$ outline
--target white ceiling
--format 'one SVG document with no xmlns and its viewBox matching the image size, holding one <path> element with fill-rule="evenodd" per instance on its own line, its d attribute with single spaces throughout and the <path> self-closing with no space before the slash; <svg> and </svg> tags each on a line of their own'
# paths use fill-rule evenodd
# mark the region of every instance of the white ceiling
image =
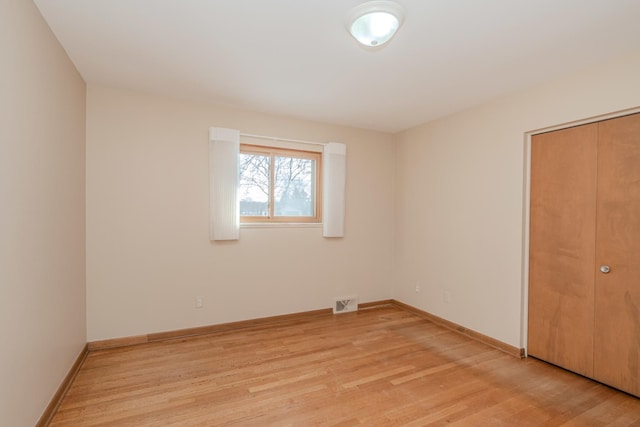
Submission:
<svg viewBox="0 0 640 427">
<path fill-rule="evenodd" d="M 86 82 L 183 98 L 243 109 L 389 132 L 397 132 L 505 94 L 640 49 L 640 0 L 397 0 L 406 10 L 405 22 L 394 39 L 382 49 L 374 52 L 360 48 L 346 31 L 345 16 L 363 0 L 34 0 Z"/>
</svg>

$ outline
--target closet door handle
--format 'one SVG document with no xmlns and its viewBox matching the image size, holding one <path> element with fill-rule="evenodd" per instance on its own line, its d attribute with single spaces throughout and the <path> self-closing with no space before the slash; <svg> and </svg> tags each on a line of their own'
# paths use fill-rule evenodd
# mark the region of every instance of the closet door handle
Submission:
<svg viewBox="0 0 640 427">
<path fill-rule="evenodd" d="M 607 265 L 602 265 L 600 268 L 600 272 L 602 272 L 604 274 L 608 274 L 611 270 L 609 266 Z"/>
</svg>

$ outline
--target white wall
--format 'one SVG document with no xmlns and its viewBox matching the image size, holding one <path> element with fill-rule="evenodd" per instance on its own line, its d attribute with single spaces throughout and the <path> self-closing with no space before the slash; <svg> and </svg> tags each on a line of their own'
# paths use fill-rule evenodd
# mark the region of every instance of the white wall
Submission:
<svg viewBox="0 0 640 427">
<path fill-rule="evenodd" d="M 85 216 L 84 178 L 85 84 L 31 1 L 10 0 L 0 3 L 0 104 L 0 197 L 0 334 L 2 341 L 0 356 L 0 426 L 31 426 L 36 423 L 86 342 L 85 297 Z"/>
<path fill-rule="evenodd" d="M 523 287 L 523 242 L 525 182 L 525 132 L 640 106 L 640 53 L 618 60 L 415 128 L 397 135 L 396 251 L 394 298 L 517 347 L 525 345 L 521 331 Z M 449 292 L 451 302 L 444 302 L 444 292 Z M 415 293 L 415 285 L 420 285 L 421 292 Z"/>
<path fill-rule="evenodd" d="M 394 147 L 391 135 L 239 111 L 89 85 L 87 103 L 87 272 L 88 340 L 92 341 L 332 307 L 334 296 L 357 294 L 362 302 L 391 298 L 392 276 Z M 210 242 L 209 234 L 208 130 L 212 126 L 235 128 L 247 133 L 324 142 L 335 141 L 347 144 L 347 195 L 346 236 L 342 239 L 324 239 L 320 227 L 292 228 L 243 228 L 238 242 Z M 195 296 L 204 296 L 204 308 L 195 310 Z"/>
</svg>

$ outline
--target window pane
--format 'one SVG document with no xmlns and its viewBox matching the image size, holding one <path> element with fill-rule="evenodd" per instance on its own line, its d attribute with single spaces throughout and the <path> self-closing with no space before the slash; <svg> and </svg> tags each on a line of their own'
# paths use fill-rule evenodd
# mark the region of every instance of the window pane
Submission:
<svg viewBox="0 0 640 427">
<path fill-rule="evenodd" d="M 298 216 L 302 217 L 307 216 L 311 217 L 315 215 L 315 205 L 314 194 L 315 184 L 314 180 L 315 174 L 315 161 L 310 159 L 279 156 L 275 156 L 274 216 Z"/>
<path fill-rule="evenodd" d="M 270 157 L 267 155 L 255 154 L 248 154 L 240 153 L 240 186 L 239 190 L 240 206 L 240 216 L 269 216 L 269 207 L 268 203 L 269 195 L 269 179 Z"/>
</svg>

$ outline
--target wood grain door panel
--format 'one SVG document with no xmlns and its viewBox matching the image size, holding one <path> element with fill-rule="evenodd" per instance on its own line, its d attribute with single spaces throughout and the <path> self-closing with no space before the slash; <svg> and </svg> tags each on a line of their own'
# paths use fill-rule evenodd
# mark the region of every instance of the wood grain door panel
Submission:
<svg viewBox="0 0 640 427">
<path fill-rule="evenodd" d="M 594 378 L 635 395 L 640 395 L 640 114 L 599 122 L 597 221 L 596 269 L 601 265 L 610 265 L 611 273 L 603 274 L 597 270 L 595 284 Z"/>
<path fill-rule="evenodd" d="M 594 275 L 595 249 L 597 139 L 598 124 L 591 124 L 533 136 L 532 141 L 531 198 L 528 341 L 528 351 L 531 355 L 586 376 L 593 375 Z"/>
</svg>

